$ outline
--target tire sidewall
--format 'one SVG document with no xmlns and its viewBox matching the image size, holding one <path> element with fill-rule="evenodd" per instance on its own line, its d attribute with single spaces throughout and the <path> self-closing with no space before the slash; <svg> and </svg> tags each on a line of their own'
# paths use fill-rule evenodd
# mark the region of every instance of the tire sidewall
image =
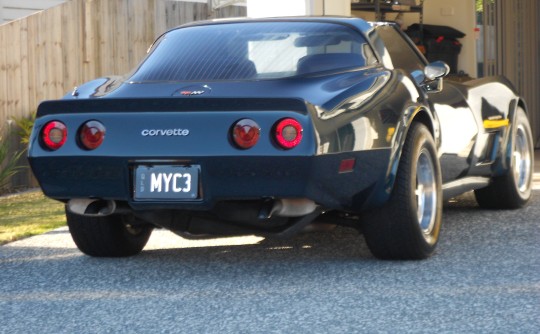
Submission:
<svg viewBox="0 0 540 334">
<path fill-rule="evenodd" d="M 441 171 L 435 144 L 431 133 L 425 125 L 419 122 L 413 122 L 409 127 L 407 134 L 402 146 L 398 168 L 393 185 L 391 196 L 385 205 L 368 211 L 363 215 L 363 231 L 368 247 L 375 256 L 381 259 L 396 260 L 419 260 L 428 258 L 434 251 L 438 242 L 441 223 L 442 211 Z M 434 219 L 433 225 L 426 237 L 418 218 L 418 201 L 416 197 L 418 160 L 422 154 L 426 155 L 431 161 L 435 194 L 436 202 L 431 202 L 432 212 Z"/>
<path fill-rule="evenodd" d="M 509 170 L 507 177 L 509 177 L 515 193 L 522 203 L 526 203 L 531 196 L 533 179 L 532 175 L 534 168 L 534 154 L 532 133 L 526 113 L 520 106 L 516 109 L 517 114 L 515 120 L 516 120 L 512 130 L 512 135 Z M 514 174 L 515 162 L 513 158 L 517 137 L 517 133 L 520 126 L 523 128 L 528 142 L 529 154 L 531 158 L 530 165 L 531 171 L 526 190 L 522 192 L 519 189 L 518 180 L 515 179 Z"/>
<path fill-rule="evenodd" d="M 423 125 L 415 125 L 413 144 L 410 158 L 407 162 L 411 177 L 407 186 L 409 195 L 409 220 L 410 228 L 415 230 L 414 236 L 419 244 L 423 244 L 426 251 L 430 252 L 435 248 L 439 238 L 441 224 L 442 210 L 442 199 L 441 172 L 434 141 L 428 129 Z M 419 218 L 417 212 L 417 203 L 415 191 L 416 189 L 416 175 L 418 167 L 418 161 L 422 152 L 428 152 L 432 163 L 435 181 L 436 193 L 435 221 L 433 227 L 428 235 L 424 234 L 420 225 L 418 222 Z"/>
<path fill-rule="evenodd" d="M 118 257 L 131 256 L 140 253 L 146 244 L 152 231 L 152 226 L 148 225 L 137 226 L 133 229 L 128 228 L 128 225 L 122 215 L 114 215 L 98 217 L 85 216 L 76 214 L 70 211 L 66 205 L 65 211 L 68 227 L 73 240 L 79 250 L 88 255 L 99 257 Z"/>
</svg>

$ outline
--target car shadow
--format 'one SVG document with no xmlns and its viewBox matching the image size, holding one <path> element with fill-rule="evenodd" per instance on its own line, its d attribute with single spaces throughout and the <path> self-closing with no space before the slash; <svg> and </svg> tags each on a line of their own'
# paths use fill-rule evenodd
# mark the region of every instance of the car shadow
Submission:
<svg viewBox="0 0 540 334">
<path fill-rule="evenodd" d="M 225 259 L 229 258 L 235 261 L 278 261 L 288 256 L 295 259 L 302 260 L 311 259 L 315 261 L 337 259 L 343 260 L 352 259 L 364 259 L 368 260 L 373 258 L 360 231 L 356 229 L 338 226 L 327 231 L 321 232 L 308 232 L 299 234 L 290 238 L 267 238 L 242 244 L 226 245 L 227 239 L 215 245 L 206 246 L 204 241 L 194 245 L 183 245 L 182 238 L 167 231 L 156 229 L 153 234 L 170 234 L 164 238 L 168 239 L 166 247 L 160 250 L 159 242 L 149 249 L 148 247 L 139 255 L 127 259 L 140 259 L 144 262 L 146 258 L 158 257 L 162 258 L 169 257 L 175 261 L 183 260 L 192 262 L 207 261 L 217 258 Z M 74 252 L 84 258 L 91 258 L 79 252 L 71 240 L 68 229 L 66 227 L 54 230 L 35 238 L 47 238 L 51 240 L 39 242 L 35 248 L 26 246 L 30 239 L 20 241 L 8 246 L 18 254 L 25 253 L 31 254 L 39 253 L 43 256 L 49 252 L 53 255 L 59 253 L 65 254 Z M 468 193 L 444 203 L 443 215 L 444 223 L 451 219 L 444 219 L 457 214 L 461 214 L 465 211 L 477 211 L 481 210 L 476 203 L 472 193 Z M 55 250 L 54 246 L 58 237 L 65 245 Z M 176 237 L 178 242 L 173 241 Z M 0 251 L 0 262 L 2 257 Z M 120 259 L 112 259 L 116 261 Z"/>
<path fill-rule="evenodd" d="M 223 260 L 231 259 L 237 262 L 279 261 L 288 258 L 301 260 L 326 260 L 372 258 L 362 235 L 356 229 L 341 227 L 336 227 L 333 231 L 303 233 L 287 239 L 275 238 L 266 238 L 254 243 L 228 246 L 209 246 L 182 248 L 158 249 L 144 250 L 139 257 L 170 256 L 176 258 L 180 257 L 186 260 L 191 260 L 195 261 L 204 260 L 208 261 L 210 257 L 214 259 L 219 258 Z"/>
<path fill-rule="evenodd" d="M 451 213 L 457 211 L 463 212 L 464 211 L 480 211 L 484 210 L 477 203 L 473 192 L 471 191 L 446 201 L 443 204 L 443 215 Z"/>
</svg>

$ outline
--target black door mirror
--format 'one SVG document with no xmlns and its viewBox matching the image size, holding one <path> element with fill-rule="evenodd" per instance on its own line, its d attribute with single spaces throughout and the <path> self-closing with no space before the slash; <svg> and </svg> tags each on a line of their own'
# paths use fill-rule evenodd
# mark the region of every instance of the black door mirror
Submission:
<svg viewBox="0 0 540 334">
<path fill-rule="evenodd" d="M 441 61 L 436 61 L 429 64 L 425 67 L 424 72 L 426 79 L 431 81 L 437 79 L 442 78 L 447 75 L 450 71 L 449 67 L 445 62 Z"/>
<path fill-rule="evenodd" d="M 443 88 L 443 78 L 450 72 L 450 68 L 445 62 L 441 61 L 436 61 L 429 64 L 425 67 L 424 72 L 425 79 L 424 86 L 428 92 L 440 92 Z"/>
</svg>

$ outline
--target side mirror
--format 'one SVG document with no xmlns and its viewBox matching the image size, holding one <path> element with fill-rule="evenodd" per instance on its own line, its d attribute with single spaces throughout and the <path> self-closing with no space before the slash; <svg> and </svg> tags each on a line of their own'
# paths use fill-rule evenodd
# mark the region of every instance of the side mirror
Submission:
<svg viewBox="0 0 540 334">
<path fill-rule="evenodd" d="M 429 64 L 425 67 L 424 72 L 426 79 L 430 81 L 435 80 L 441 78 L 445 76 L 450 72 L 450 68 L 449 67 L 445 62 L 441 61 L 436 61 Z"/>
<path fill-rule="evenodd" d="M 425 82 L 424 84 L 427 91 L 430 92 L 438 92 L 442 91 L 443 87 L 443 82 L 442 78 L 446 76 L 450 72 L 450 68 L 445 62 L 441 61 L 436 61 L 427 65 L 424 70 Z"/>
</svg>

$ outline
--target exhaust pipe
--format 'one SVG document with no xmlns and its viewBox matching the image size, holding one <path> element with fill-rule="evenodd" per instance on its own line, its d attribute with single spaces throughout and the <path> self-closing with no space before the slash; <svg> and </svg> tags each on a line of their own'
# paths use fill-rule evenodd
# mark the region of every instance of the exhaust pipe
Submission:
<svg viewBox="0 0 540 334">
<path fill-rule="evenodd" d="M 88 216 L 107 216 L 112 214 L 116 212 L 117 208 L 116 202 L 112 200 L 92 199 L 70 199 L 67 204 L 69 210 L 74 213 L 79 215 Z"/>
<path fill-rule="evenodd" d="M 313 213 L 317 208 L 316 203 L 311 200 L 307 199 L 276 199 L 269 215 L 270 216 L 274 215 L 282 217 L 299 217 L 307 215 Z"/>
</svg>

